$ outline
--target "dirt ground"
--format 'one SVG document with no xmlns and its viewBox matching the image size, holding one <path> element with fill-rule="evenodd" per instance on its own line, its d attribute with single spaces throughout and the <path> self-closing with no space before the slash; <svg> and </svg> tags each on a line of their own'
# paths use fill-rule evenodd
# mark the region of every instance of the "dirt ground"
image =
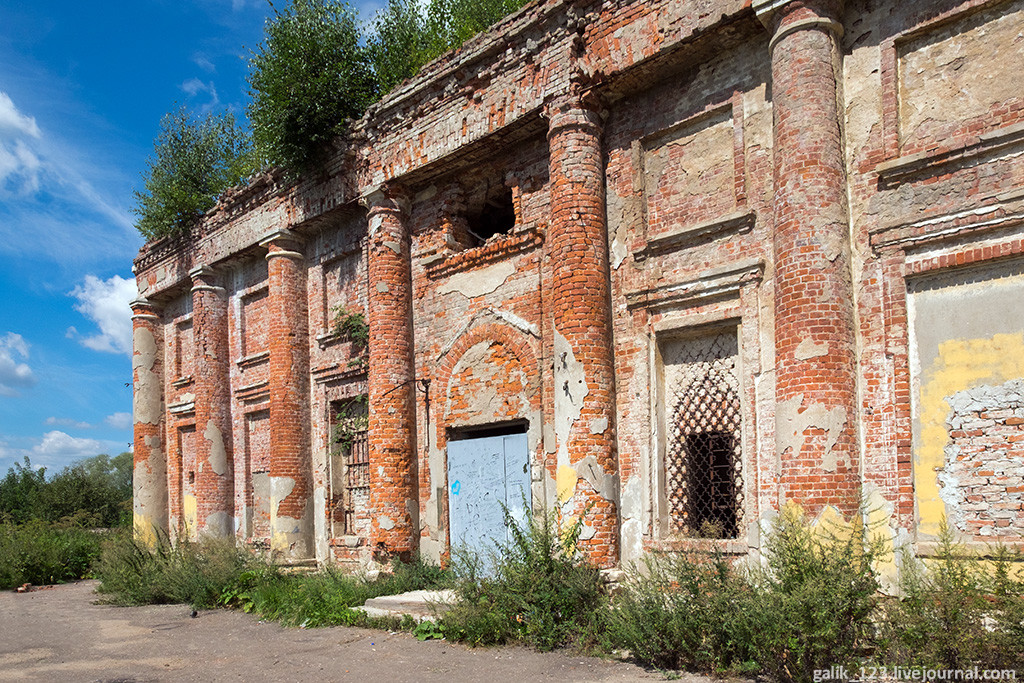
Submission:
<svg viewBox="0 0 1024 683">
<path fill-rule="evenodd" d="M 655 681 L 664 677 L 627 663 L 556 653 L 540 653 L 523 648 L 473 649 L 440 641 L 419 642 L 409 634 L 340 627 L 321 629 L 285 628 L 239 612 L 224 610 L 202 611 L 193 620 L 186 606 L 155 606 L 126 608 L 95 604 L 94 581 L 87 581 L 22 593 L 0 592 L 0 681 L 21 680 L 138 683 L 156 681 L 363 681 L 427 682 L 482 681 L 489 683 L 541 681 Z M 695 683 L 707 679 L 686 677 Z"/>
</svg>

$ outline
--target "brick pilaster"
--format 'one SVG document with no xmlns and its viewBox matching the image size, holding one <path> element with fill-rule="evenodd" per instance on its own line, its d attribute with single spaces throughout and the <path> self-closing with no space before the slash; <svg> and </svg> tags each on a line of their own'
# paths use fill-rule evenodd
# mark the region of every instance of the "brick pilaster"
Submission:
<svg viewBox="0 0 1024 683">
<path fill-rule="evenodd" d="M 285 561 L 303 561 L 314 557 L 311 448 L 310 441 L 308 309 L 306 282 L 306 265 L 299 236 L 288 230 L 279 230 L 260 242 L 267 250 L 269 288 L 270 454 L 270 497 L 271 551 Z"/>
<path fill-rule="evenodd" d="M 369 363 L 368 367 L 371 539 L 375 551 L 406 555 L 418 549 L 417 538 L 418 517 L 417 464 L 415 449 L 415 376 L 410 257 L 410 238 L 403 221 L 409 208 L 406 199 L 396 188 L 383 188 L 364 198 L 363 202 L 368 210 L 368 261 Z"/>
<path fill-rule="evenodd" d="M 614 367 L 612 353 L 611 313 L 601 120 L 596 110 L 578 98 L 571 98 L 548 107 L 551 193 L 551 218 L 547 248 L 552 280 L 551 306 L 553 325 L 555 424 L 558 493 L 564 504 L 566 497 L 577 514 L 588 508 L 583 545 L 591 560 L 602 566 L 614 566 L 618 560 L 618 530 L 617 507 L 618 473 L 614 423 Z"/>
<path fill-rule="evenodd" d="M 799 503 L 812 516 L 829 504 L 848 514 L 859 504 L 859 457 L 856 433 L 856 385 L 854 315 L 846 181 L 836 75 L 840 67 L 837 40 L 841 33 L 839 1 L 809 0 L 772 5 L 769 16 L 762 15 L 772 34 L 771 45 L 775 178 L 774 225 L 776 386 L 777 409 L 776 426 L 777 451 L 781 459 L 781 498 Z"/>
<path fill-rule="evenodd" d="M 134 427 L 133 472 L 133 521 L 136 537 L 152 542 L 159 535 L 167 535 L 169 531 L 167 465 L 164 437 L 163 358 L 163 336 L 160 316 L 157 308 L 149 301 L 141 297 L 131 302 L 133 331 L 133 423 Z"/>
<path fill-rule="evenodd" d="M 188 532 L 208 537 L 231 537 L 235 532 L 234 502 L 234 472 L 231 429 L 228 327 L 227 322 L 227 296 L 218 271 L 208 267 L 199 267 L 191 270 L 193 311 L 195 400 L 196 434 L 195 438 L 197 518 L 196 529 Z"/>
</svg>

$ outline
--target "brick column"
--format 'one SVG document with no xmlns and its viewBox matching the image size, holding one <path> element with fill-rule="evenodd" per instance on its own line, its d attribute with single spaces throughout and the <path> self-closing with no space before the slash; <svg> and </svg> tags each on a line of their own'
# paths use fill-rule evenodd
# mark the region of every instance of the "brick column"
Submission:
<svg viewBox="0 0 1024 683">
<path fill-rule="evenodd" d="M 133 520 L 136 538 L 152 543 L 157 536 L 169 534 L 167 471 L 166 452 L 164 448 L 164 421 L 162 335 L 161 321 L 157 309 L 147 300 L 141 297 L 131 302 L 133 330 L 133 422 L 134 426 L 133 481 Z"/>
<path fill-rule="evenodd" d="M 301 241 L 298 235 L 288 230 L 280 230 L 270 235 L 260 243 L 268 249 L 269 306 L 270 434 L 270 496 L 271 551 L 286 563 L 314 559 L 311 446 L 310 441 L 308 312 L 305 257 L 301 252 Z"/>
<path fill-rule="evenodd" d="M 576 515 L 587 509 L 583 544 L 590 559 L 600 566 L 614 566 L 618 560 L 618 530 L 617 507 L 618 473 L 614 425 L 614 382 L 603 156 L 601 142 L 602 127 L 597 111 L 576 97 L 549 106 L 549 139 L 552 212 L 548 238 L 548 256 L 551 265 L 554 371 L 554 413 L 557 454 L 557 495 Z"/>
<path fill-rule="evenodd" d="M 776 394 L 776 441 L 781 463 L 780 498 L 800 503 L 811 516 L 830 505 L 849 515 L 859 504 L 859 457 L 856 433 L 856 371 L 853 292 L 851 280 L 847 190 L 836 76 L 840 68 L 837 41 L 842 31 L 839 1 L 808 0 L 777 5 L 761 15 L 772 33 L 771 49 L 775 176 L 774 226 Z"/>
<path fill-rule="evenodd" d="M 232 432 L 230 404 L 229 353 L 227 315 L 227 296 L 218 271 L 205 266 L 192 269 L 193 330 L 195 346 L 194 361 L 194 382 L 196 430 L 195 446 L 196 467 L 197 529 L 190 531 L 201 537 L 231 537 L 235 532 Z"/>
<path fill-rule="evenodd" d="M 364 197 L 363 203 L 368 210 L 368 236 L 369 362 L 368 369 L 371 541 L 376 552 L 406 556 L 418 549 L 418 515 L 417 464 L 415 448 L 415 376 L 410 257 L 410 238 L 402 221 L 409 208 L 405 196 L 394 188 L 384 188 Z"/>
</svg>

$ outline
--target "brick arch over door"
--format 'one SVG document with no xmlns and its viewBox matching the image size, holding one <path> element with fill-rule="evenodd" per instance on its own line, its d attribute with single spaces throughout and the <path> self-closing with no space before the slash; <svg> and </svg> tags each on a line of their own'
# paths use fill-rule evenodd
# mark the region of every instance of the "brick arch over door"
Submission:
<svg viewBox="0 0 1024 683">
<path fill-rule="evenodd" d="M 491 415 L 491 422 L 512 419 L 529 419 L 532 439 L 539 443 L 542 393 L 539 357 L 534 345 L 539 343 L 511 326 L 495 323 L 483 323 L 465 332 L 439 360 L 433 386 L 437 387 L 437 418 L 434 422 L 436 448 L 443 451 L 447 448 L 447 427 L 471 424 L 463 412 L 457 415 L 452 415 L 452 384 L 463 372 L 468 352 L 482 352 L 483 358 L 506 358 L 515 376 L 504 389 L 513 390 L 518 382 L 522 384 L 519 395 L 523 398 L 519 411 L 514 414 L 497 411 Z M 421 467 L 421 490 L 431 490 L 429 467 Z M 486 415 L 480 415 L 472 424 L 487 424 Z M 457 386 L 456 400 L 461 400 L 459 389 L 469 389 L 460 382 Z M 502 396 L 500 387 L 496 394 Z"/>
</svg>

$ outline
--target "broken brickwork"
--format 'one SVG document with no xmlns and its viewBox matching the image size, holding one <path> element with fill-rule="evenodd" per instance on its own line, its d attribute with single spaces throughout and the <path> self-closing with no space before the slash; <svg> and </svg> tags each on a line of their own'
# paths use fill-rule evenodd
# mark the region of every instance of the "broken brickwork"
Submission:
<svg viewBox="0 0 1024 683">
<path fill-rule="evenodd" d="M 779 507 L 793 502 L 816 520 L 850 519 L 860 504 L 893 546 L 930 553 L 944 517 L 967 544 L 1019 539 L 1024 529 L 1019 385 L 1024 371 L 1024 102 L 1011 68 L 1024 59 L 1024 0 L 934 0 L 929 2 L 664 0 L 535 1 L 404 82 L 353 124 L 322 171 L 291 184 L 270 173 L 227 195 L 189 236 L 146 244 L 135 263 L 140 295 L 134 311 L 136 521 L 139 529 L 235 537 L 284 561 L 362 563 L 396 554 L 444 558 L 463 541 L 451 531 L 495 524 L 493 517 L 452 520 L 473 507 L 457 504 L 471 490 L 583 518 L 582 548 L 606 568 L 655 552 L 708 544 L 736 556 L 757 551 Z M 367 398 L 366 454 L 351 458 L 334 441 L 340 408 Z M 364 314 L 371 333 L 367 350 L 337 329 L 339 319 Z"/>
</svg>

